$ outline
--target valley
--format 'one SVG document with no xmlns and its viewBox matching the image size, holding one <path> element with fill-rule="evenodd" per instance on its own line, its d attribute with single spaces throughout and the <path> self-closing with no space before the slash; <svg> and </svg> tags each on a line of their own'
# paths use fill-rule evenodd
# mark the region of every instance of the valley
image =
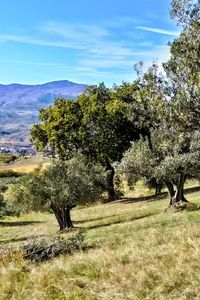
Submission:
<svg viewBox="0 0 200 300">
<path fill-rule="evenodd" d="M 62 80 L 36 85 L 28 85 L 14 84 L 4 85 L 0 84 L 0 147 L 6 147 L 8 150 L 13 148 L 18 149 L 22 147 L 32 148 L 29 141 L 29 131 L 33 123 L 38 121 L 38 114 L 40 109 L 52 104 L 56 98 L 61 98 L 74 99 L 84 91 L 87 87 L 87 85 L 75 83 L 66 80 Z"/>
</svg>

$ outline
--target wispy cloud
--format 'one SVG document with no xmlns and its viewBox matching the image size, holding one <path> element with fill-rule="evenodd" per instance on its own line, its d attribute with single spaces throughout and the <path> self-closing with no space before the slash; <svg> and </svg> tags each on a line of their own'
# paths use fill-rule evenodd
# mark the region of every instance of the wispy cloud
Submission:
<svg viewBox="0 0 200 300">
<path fill-rule="evenodd" d="M 38 27 L 39 31 L 46 32 L 52 34 L 52 33 L 57 35 L 60 36 L 74 40 L 86 38 L 90 40 L 93 39 L 103 38 L 110 35 L 110 32 L 103 26 L 99 26 L 92 24 L 93 25 L 77 24 L 72 24 L 57 22 L 47 22 Z"/>
<path fill-rule="evenodd" d="M 50 66 L 55 67 L 61 67 L 65 65 L 63 61 L 63 63 L 49 62 L 32 61 L 18 60 L 0 60 L 0 63 L 12 64 L 29 65 L 37 66 L 52 67 Z"/>
<path fill-rule="evenodd" d="M 71 74 L 83 74 L 86 76 L 104 78 L 112 77 L 113 73 L 115 78 L 120 77 L 125 80 L 133 73 L 133 64 L 142 59 L 148 66 L 152 61 L 157 59 L 161 63 L 169 57 L 169 50 L 167 46 L 163 45 L 163 41 L 148 40 L 145 33 L 145 39 L 142 34 L 138 39 L 138 30 L 142 30 L 148 32 L 152 32 L 174 37 L 178 35 L 178 32 L 157 28 L 141 26 L 136 26 L 135 21 L 130 18 L 122 18 L 121 23 L 116 20 L 99 25 L 93 24 L 75 24 L 59 22 L 48 22 L 41 24 L 34 29 L 29 35 L 15 34 L 0 34 L 0 42 L 11 42 L 44 47 L 49 47 L 62 48 L 66 53 L 66 61 L 60 63 L 50 62 L 16 60 L 12 63 L 40 66 L 48 66 L 70 71 Z"/>
<path fill-rule="evenodd" d="M 82 46 L 81 45 L 80 43 L 76 44 L 70 43 L 66 41 L 56 40 L 55 41 L 53 40 L 43 39 L 32 36 L 13 35 L 1 34 L 0 37 L 0 41 L 3 42 L 13 42 L 27 44 L 41 46 L 55 47 L 62 48 L 73 48 L 78 49 L 80 50 L 86 48 Z"/>
<path fill-rule="evenodd" d="M 164 29 L 156 28 L 141 26 L 137 26 L 134 28 L 141 30 L 155 33 L 162 34 L 170 36 L 178 36 L 179 34 L 179 32 L 177 31 L 173 31 Z"/>
</svg>

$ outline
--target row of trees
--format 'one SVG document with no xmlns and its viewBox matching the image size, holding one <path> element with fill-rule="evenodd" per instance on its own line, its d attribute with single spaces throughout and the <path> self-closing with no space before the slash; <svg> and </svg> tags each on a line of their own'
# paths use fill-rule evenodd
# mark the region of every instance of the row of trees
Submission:
<svg viewBox="0 0 200 300">
<path fill-rule="evenodd" d="M 168 190 L 170 206 L 179 201 L 187 201 L 184 195 L 184 184 L 187 177 L 199 177 L 200 169 L 200 91 L 200 0 L 195 4 L 188 0 L 174 0 L 172 2 L 171 17 L 183 28 L 180 36 L 171 43 L 171 57 L 163 66 L 163 72 L 159 74 L 159 67 L 154 63 L 145 74 L 141 72 L 141 63 L 135 67 L 139 77 L 132 83 L 123 83 L 110 89 L 102 83 L 97 86 L 90 86 L 77 100 L 57 99 L 53 105 L 40 111 L 40 123 L 33 125 L 31 132 L 31 139 L 33 144 L 38 151 L 50 151 L 53 157 L 59 158 L 58 162 L 45 171 L 38 172 L 25 178 L 23 184 L 15 185 L 15 198 L 19 202 L 25 202 L 32 207 L 46 205 L 54 212 L 61 229 L 73 226 L 68 212 L 77 204 L 95 200 L 103 191 L 107 190 L 109 200 L 116 199 L 116 194 L 114 184 L 115 169 L 113 163 L 118 162 L 121 173 L 129 182 L 143 178 L 148 182 L 153 182 L 158 185 L 165 185 Z M 79 152 L 78 162 L 74 157 Z"/>
</svg>

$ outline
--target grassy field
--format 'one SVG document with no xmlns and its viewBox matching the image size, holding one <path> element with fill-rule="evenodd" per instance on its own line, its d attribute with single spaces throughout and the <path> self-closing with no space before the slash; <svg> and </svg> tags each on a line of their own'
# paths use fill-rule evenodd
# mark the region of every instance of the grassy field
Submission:
<svg viewBox="0 0 200 300">
<path fill-rule="evenodd" d="M 200 299 L 200 266 L 199 262 L 200 252 L 200 212 L 197 208 L 200 203 L 200 192 L 194 191 L 186 196 L 193 204 L 186 210 L 177 212 L 174 208 L 164 212 L 168 202 L 166 196 L 163 200 L 135 202 L 135 198 L 128 198 L 109 204 L 101 204 L 80 209 L 75 209 L 72 213 L 76 228 L 72 231 L 76 231 L 80 228 L 86 228 L 86 243 L 88 247 L 86 251 L 59 257 L 53 260 L 38 264 L 31 263 L 20 258 L 9 262 L 2 261 L 0 271 L 0 299 L 49 299 L 106 300 L 121 299 L 125 300 L 154 299 Z M 59 236 L 57 224 L 52 214 L 42 213 L 33 213 L 16 218 L 11 217 L 1 220 L 0 231 L 0 243 L 16 247 L 36 236 Z M 70 232 L 61 235 L 67 237 L 72 233 Z"/>
<path fill-rule="evenodd" d="M 23 157 L 19 158 L 19 159 L 12 163 L 1 165 L 0 166 L 0 171 L 5 170 L 12 170 L 16 172 L 23 173 L 28 173 L 41 166 L 44 167 L 48 165 L 50 161 L 50 159 L 49 158 L 45 158 L 41 155 L 34 155 L 36 156 Z"/>
</svg>

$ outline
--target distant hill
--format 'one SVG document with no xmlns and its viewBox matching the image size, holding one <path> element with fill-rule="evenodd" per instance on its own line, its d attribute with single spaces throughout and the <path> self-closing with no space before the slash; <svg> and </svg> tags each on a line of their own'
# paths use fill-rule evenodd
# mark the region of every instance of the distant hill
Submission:
<svg viewBox="0 0 200 300">
<path fill-rule="evenodd" d="M 44 84 L 32 85 L 25 85 L 13 83 L 14 84 L 4 85 L 0 84 L 0 144 L 2 145 L 5 143 L 19 143 L 24 144 L 28 143 L 29 135 L 29 130 L 33 122 L 37 122 L 38 112 L 40 108 L 47 106 L 52 104 L 56 98 L 60 97 L 71 98 L 75 99 L 78 96 L 87 88 L 87 85 L 74 83 L 66 80 L 50 82 Z"/>
</svg>

